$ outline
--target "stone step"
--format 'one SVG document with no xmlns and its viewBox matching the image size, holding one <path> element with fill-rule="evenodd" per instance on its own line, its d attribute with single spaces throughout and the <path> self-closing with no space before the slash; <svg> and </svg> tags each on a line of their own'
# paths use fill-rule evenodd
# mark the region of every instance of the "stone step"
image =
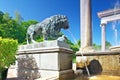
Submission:
<svg viewBox="0 0 120 80">
<path fill-rule="evenodd" d="M 54 76 L 48 76 L 43 78 L 35 79 L 36 80 L 58 80 L 58 76 L 56 75 L 52 75 Z"/>
</svg>

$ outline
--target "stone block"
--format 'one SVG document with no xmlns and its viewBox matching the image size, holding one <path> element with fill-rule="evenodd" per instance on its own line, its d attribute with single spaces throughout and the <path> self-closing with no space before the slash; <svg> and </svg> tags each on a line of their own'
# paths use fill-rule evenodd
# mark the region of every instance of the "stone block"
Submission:
<svg viewBox="0 0 120 80">
<path fill-rule="evenodd" d="M 39 70 L 39 71 L 41 74 L 41 78 L 35 79 L 36 80 L 73 80 L 74 76 L 75 78 L 74 71 L 70 69 L 70 70 L 59 71 L 55 71 L 43 70 Z"/>
<path fill-rule="evenodd" d="M 71 54 L 61 53 L 47 53 L 45 54 L 40 54 L 40 69 L 54 70 L 59 70 L 57 71 L 63 70 L 72 69 L 72 55 Z"/>
</svg>

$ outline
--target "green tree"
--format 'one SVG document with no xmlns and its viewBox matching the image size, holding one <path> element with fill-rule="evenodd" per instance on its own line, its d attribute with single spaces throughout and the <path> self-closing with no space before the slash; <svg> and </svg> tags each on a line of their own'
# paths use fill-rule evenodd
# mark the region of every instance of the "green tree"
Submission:
<svg viewBox="0 0 120 80">
<path fill-rule="evenodd" d="M 25 29 L 16 22 L 13 18 L 8 15 L 10 14 L 6 12 L 5 14 L 1 12 L 1 16 L 2 15 L 0 22 L 1 20 L 0 29 L 0 36 L 4 38 L 9 38 L 18 39 L 19 44 L 20 43 L 23 42 L 23 41 L 25 37 L 24 33 L 25 35 Z"/>
<path fill-rule="evenodd" d="M 74 52 L 73 57 L 73 62 L 76 62 L 76 57 L 75 53 L 78 51 L 79 51 L 80 46 L 81 42 L 80 40 L 76 41 L 78 42 L 76 43 L 71 42 L 68 38 L 67 41 L 67 42 L 70 46 L 70 47 L 73 51 Z"/>
<path fill-rule="evenodd" d="M 6 12 L 3 16 L 2 20 L 4 23 L 10 20 L 12 18 L 10 17 L 8 12 Z"/>
<path fill-rule="evenodd" d="M 79 39 L 77 42 L 78 43 L 73 43 L 68 39 L 67 38 L 67 42 L 70 46 L 70 47 L 74 52 L 74 53 L 79 50 L 80 46 L 80 42 L 81 43 Z"/>
<path fill-rule="evenodd" d="M 19 24 L 21 24 L 23 19 L 19 12 L 17 11 L 15 11 L 15 21 Z"/>
<path fill-rule="evenodd" d="M 0 23 L 2 23 L 2 21 L 4 13 L 1 11 L 0 12 Z"/>
<path fill-rule="evenodd" d="M 106 41 L 105 44 L 107 49 L 109 49 L 110 46 L 112 46 L 110 42 Z"/>
<path fill-rule="evenodd" d="M 93 45 L 92 45 L 95 50 L 100 50 L 101 49 L 101 45 L 98 45 L 94 43 Z"/>
<path fill-rule="evenodd" d="M 21 25 L 22 26 L 24 27 L 27 32 L 27 28 L 32 24 L 37 24 L 39 22 L 35 20 L 29 20 L 27 21 L 23 21 Z"/>
<path fill-rule="evenodd" d="M 94 49 L 97 50 L 101 50 L 101 45 L 98 45 L 94 43 L 93 46 Z M 109 48 L 111 45 L 111 43 L 107 41 L 105 42 L 106 48 L 106 49 L 110 49 Z"/>
<path fill-rule="evenodd" d="M 33 20 L 26 21 L 22 21 L 23 19 L 19 13 L 19 12 L 16 11 L 15 14 L 15 19 L 14 19 L 11 17 L 10 17 L 8 12 L 4 13 L 1 11 L 0 12 L 0 36 L 4 38 L 10 38 L 17 39 L 19 43 L 27 42 L 26 41 L 26 36 L 27 28 L 32 24 L 34 24 L 39 23 L 37 21 Z"/>
<path fill-rule="evenodd" d="M 1 32 L 0 36 L 2 36 L 4 38 L 10 38 L 17 39 L 19 43 L 23 42 L 23 41 L 25 37 L 25 29 L 24 28 L 19 26 L 16 22 L 15 20 L 8 20 L 6 23 L 0 24 L 0 32 Z"/>
</svg>

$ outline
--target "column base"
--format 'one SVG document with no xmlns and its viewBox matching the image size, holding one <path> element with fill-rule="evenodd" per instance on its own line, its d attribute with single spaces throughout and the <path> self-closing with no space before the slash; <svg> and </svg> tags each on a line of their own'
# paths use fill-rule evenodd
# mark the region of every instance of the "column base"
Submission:
<svg viewBox="0 0 120 80">
<path fill-rule="evenodd" d="M 95 51 L 92 46 L 86 46 L 88 47 L 84 47 L 80 48 L 79 52 L 94 52 Z"/>
</svg>

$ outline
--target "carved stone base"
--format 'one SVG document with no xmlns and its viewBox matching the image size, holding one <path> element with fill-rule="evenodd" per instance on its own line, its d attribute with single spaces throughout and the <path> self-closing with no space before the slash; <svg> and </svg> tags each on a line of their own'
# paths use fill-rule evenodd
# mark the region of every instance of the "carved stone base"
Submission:
<svg viewBox="0 0 120 80">
<path fill-rule="evenodd" d="M 50 80 L 48 79 L 53 80 L 70 80 L 74 78 L 74 72 L 71 68 L 70 70 L 58 71 L 44 70 L 39 70 L 39 71 L 41 74 L 41 78 L 35 79 L 36 80 Z"/>
<path fill-rule="evenodd" d="M 80 48 L 79 52 L 94 52 L 95 51 L 92 46 L 90 46 L 86 47 Z"/>
</svg>

